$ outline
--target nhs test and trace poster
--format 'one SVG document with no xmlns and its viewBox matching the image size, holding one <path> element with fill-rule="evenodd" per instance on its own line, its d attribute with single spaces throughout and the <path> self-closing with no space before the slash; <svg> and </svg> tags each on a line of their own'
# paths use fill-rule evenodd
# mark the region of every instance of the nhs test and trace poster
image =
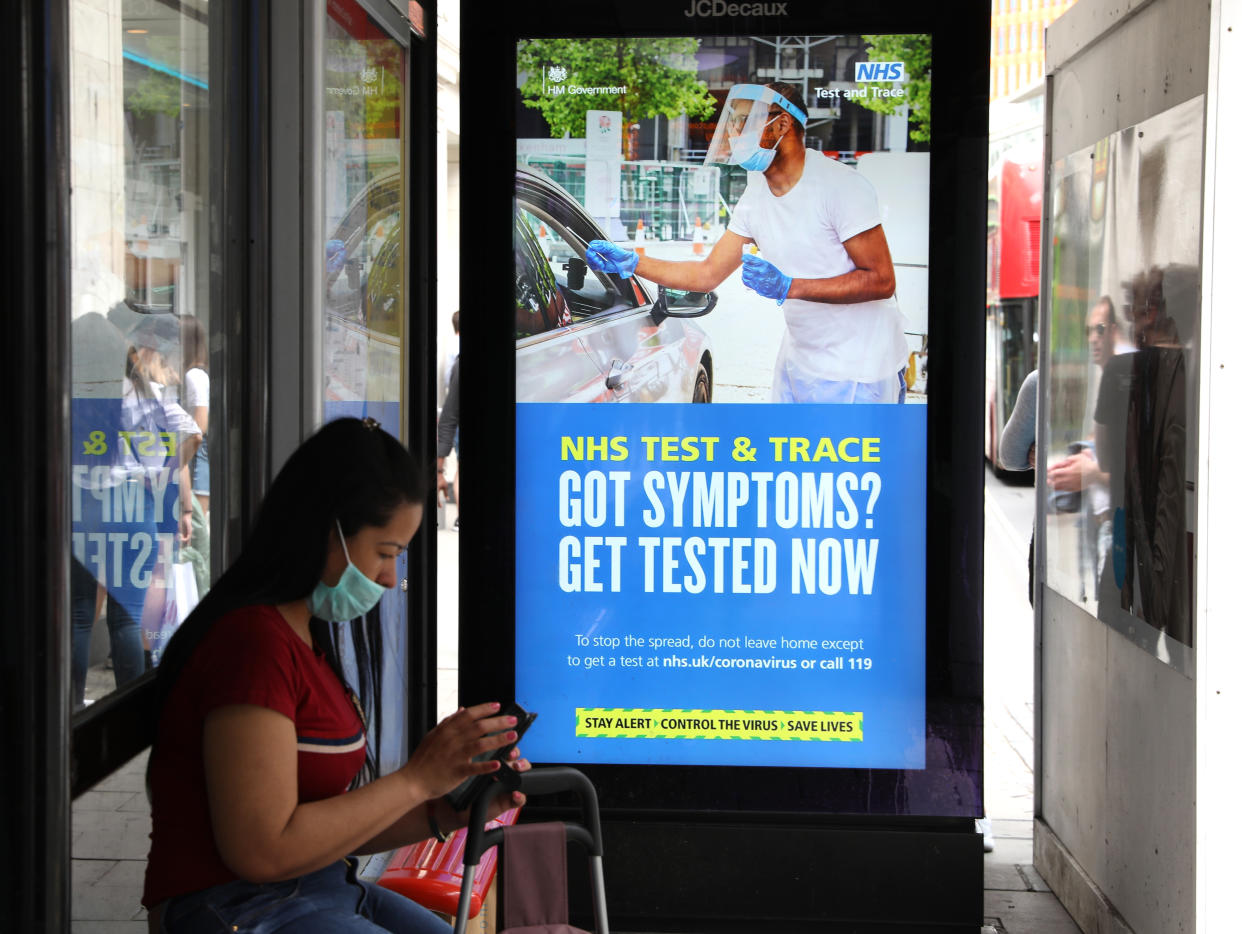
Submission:
<svg viewBox="0 0 1242 934">
<path fill-rule="evenodd" d="M 518 133 L 514 210 L 516 398 L 516 694 L 541 720 L 522 745 L 533 760 L 585 763 L 922 769 L 925 764 L 926 373 L 930 36 L 851 36 L 529 40 L 517 43 Z M 729 162 L 714 137 L 741 129 L 752 107 L 768 109 L 758 148 L 779 149 L 775 173 Z M 805 298 L 808 281 L 885 270 L 895 284 L 891 298 Z M 661 284 L 684 286 L 684 264 L 716 262 L 732 253 L 731 270 L 707 293 L 671 289 L 660 307 Z M 781 84 L 780 53 L 791 49 L 816 66 Z M 802 172 L 788 172 L 800 148 L 781 143 L 792 132 L 802 149 Z"/>
</svg>

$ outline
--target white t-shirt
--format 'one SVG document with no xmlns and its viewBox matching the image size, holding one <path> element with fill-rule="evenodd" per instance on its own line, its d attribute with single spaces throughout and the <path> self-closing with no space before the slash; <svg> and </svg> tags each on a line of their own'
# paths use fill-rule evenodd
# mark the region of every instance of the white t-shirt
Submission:
<svg viewBox="0 0 1242 934">
<path fill-rule="evenodd" d="M 192 417 L 166 394 L 164 385 L 154 382 L 148 383 L 150 395 L 140 394 L 132 381 L 127 379 L 123 381 L 123 391 L 121 399 L 119 431 L 127 433 L 136 432 L 127 443 L 114 445 L 113 483 L 137 476 L 153 476 L 168 468 L 177 468 L 177 460 L 167 446 L 168 440 L 161 435 L 172 432 L 176 437 L 174 444 L 179 444 L 184 436 L 201 435 L 201 431 Z"/>
<path fill-rule="evenodd" d="M 727 229 L 756 242 L 763 258 L 792 278 L 832 278 L 856 269 L 842 243 L 882 222 L 876 195 L 871 183 L 855 169 L 808 149 L 802 176 L 793 188 L 780 197 L 773 196 L 762 172 L 748 174 L 748 185 L 736 208 Z M 786 326 L 779 357 L 804 379 L 870 381 L 895 378 L 909 356 L 905 338 L 905 320 L 893 298 L 849 304 L 833 304 L 790 299 L 782 305 Z"/>
<path fill-rule="evenodd" d="M 200 406 L 209 407 L 209 378 L 207 373 L 199 367 L 194 367 L 185 372 L 183 383 L 183 400 L 185 409 L 192 415 L 195 408 Z"/>
</svg>

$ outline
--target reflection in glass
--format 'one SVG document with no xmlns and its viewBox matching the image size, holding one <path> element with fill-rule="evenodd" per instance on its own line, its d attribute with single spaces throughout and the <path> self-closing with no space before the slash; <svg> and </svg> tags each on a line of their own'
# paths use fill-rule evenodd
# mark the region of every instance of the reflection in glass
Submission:
<svg viewBox="0 0 1242 934">
<path fill-rule="evenodd" d="M 353 0 L 335 0 L 328 8 L 325 44 L 324 103 L 324 160 L 325 262 L 323 356 L 326 415 L 376 416 L 394 435 L 401 436 L 401 424 L 388 419 L 386 405 L 402 402 L 402 346 L 404 335 L 406 258 L 402 216 L 406 177 L 403 170 L 405 49 Z"/>
<path fill-rule="evenodd" d="M 209 321 L 206 226 L 208 75 L 206 14 L 195 4 L 168 5 L 121 0 L 108 4 L 71 3 L 72 300 L 71 643 L 73 703 L 78 710 L 157 664 L 162 647 L 209 584 L 208 508 L 210 503 L 205 438 L 209 400 L 206 333 Z"/>
<path fill-rule="evenodd" d="M 407 48 L 355 0 L 331 0 L 326 6 L 323 70 L 323 180 L 324 282 L 321 320 L 324 420 L 345 416 L 375 418 L 391 435 L 405 439 L 405 345 L 407 310 L 407 256 L 403 212 L 407 195 L 406 112 Z M 406 594 L 399 588 L 387 592 L 366 620 L 332 628 L 348 679 L 357 685 L 372 677 L 380 702 L 370 726 L 372 742 L 381 737 L 381 771 L 389 771 L 403 763 L 407 735 Z M 403 553 L 396 568 L 399 579 L 407 576 L 407 556 Z"/>
<path fill-rule="evenodd" d="M 207 510 L 210 506 L 205 439 L 209 401 L 206 343 L 207 307 L 206 217 L 207 15 L 193 4 L 174 6 L 119 0 L 106 5 L 72 3 L 72 300 L 71 643 L 73 703 L 78 710 L 158 664 L 161 649 L 210 582 Z"/>
<path fill-rule="evenodd" d="M 1049 297 L 1049 382 L 1045 419 L 1048 427 L 1047 580 L 1050 587 L 1077 602 L 1166 661 L 1188 671 L 1184 649 L 1192 646 L 1194 473 L 1197 441 L 1197 342 L 1199 318 L 1199 217 L 1196 209 L 1202 157 L 1202 100 L 1198 98 L 1058 161 L 1052 173 L 1052 246 Z"/>
</svg>

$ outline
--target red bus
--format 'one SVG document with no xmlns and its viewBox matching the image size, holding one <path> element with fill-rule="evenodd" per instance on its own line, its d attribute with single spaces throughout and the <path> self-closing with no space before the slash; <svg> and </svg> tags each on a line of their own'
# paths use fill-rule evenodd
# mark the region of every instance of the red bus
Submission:
<svg viewBox="0 0 1242 934">
<path fill-rule="evenodd" d="M 999 471 L 998 454 L 1001 431 L 1013 409 L 1022 380 L 1037 366 L 1037 339 L 1043 174 L 1041 157 L 1010 153 L 997 162 L 989 176 L 988 193 L 985 422 L 985 455 L 995 471 Z"/>
</svg>

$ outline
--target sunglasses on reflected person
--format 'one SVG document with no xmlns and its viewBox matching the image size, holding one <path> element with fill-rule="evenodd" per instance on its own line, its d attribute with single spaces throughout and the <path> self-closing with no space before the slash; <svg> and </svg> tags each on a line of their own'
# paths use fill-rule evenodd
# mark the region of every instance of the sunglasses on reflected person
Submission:
<svg viewBox="0 0 1242 934">
<path fill-rule="evenodd" d="M 1110 326 L 1106 324 L 1089 324 L 1084 328 L 1088 337 L 1094 335 L 1102 338 L 1108 331 Z"/>
</svg>

